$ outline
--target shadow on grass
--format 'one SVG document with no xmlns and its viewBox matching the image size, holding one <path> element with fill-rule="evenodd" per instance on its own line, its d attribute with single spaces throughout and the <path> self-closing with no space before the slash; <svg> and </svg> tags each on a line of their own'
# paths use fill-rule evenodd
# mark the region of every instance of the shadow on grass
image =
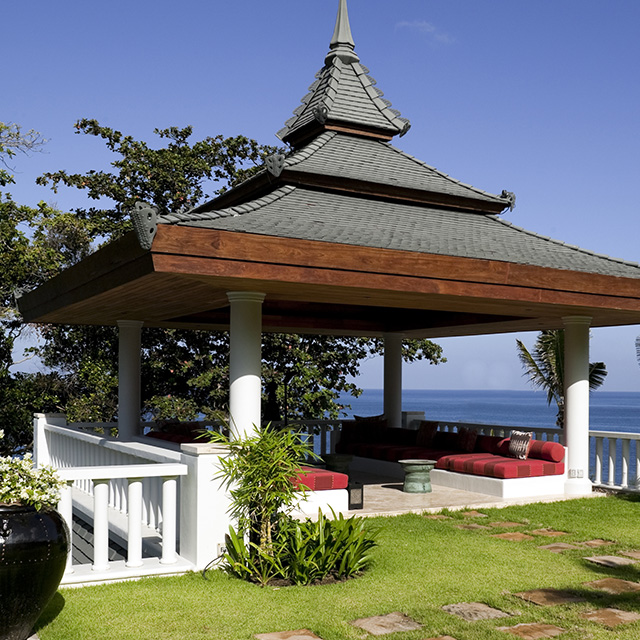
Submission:
<svg viewBox="0 0 640 640">
<path fill-rule="evenodd" d="M 58 616 L 65 606 L 65 599 L 58 590 L 53 597 L 39 618 L 34 627 L 33 631 L 38 632 L 41 628 L 45 627 L 53 621 Z"/>
</svg>

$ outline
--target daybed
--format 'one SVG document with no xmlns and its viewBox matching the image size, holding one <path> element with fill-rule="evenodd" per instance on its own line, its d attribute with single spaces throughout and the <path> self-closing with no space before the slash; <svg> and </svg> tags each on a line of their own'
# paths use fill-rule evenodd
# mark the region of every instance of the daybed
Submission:
<svg viewBox="0 0 640 640">
<path fill-rule="evenodd" d="M 432 483 L 504 497 L 559 494 L 564 492 L 565 448 L 559 443 L 532 439 L 520 454 L 523 459 L 516 457 L 515 447 L 510 438 L 484 435 L 465 429 L 455 432 L 438 431 L 438 422 L 422 421 L 417 430 L 388 428 L 384 420 L 368 421 L 345 422 L 335 451 L 355 455 L 353 468 L 397 476 L 400 468 L 396 461 L 404 459 L 429 459 L 438 461 L 431 477 Z M 532 482 L 520 482 L 529 478 Z"/>
</svg>

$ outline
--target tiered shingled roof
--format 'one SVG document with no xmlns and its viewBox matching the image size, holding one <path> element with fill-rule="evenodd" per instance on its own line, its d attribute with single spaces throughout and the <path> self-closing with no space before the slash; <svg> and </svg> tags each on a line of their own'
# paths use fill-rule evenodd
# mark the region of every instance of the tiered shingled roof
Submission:
<svg viewBox="0 0 640 640">
<path fill-rule="evenodd" d="M 290 155 L 270 157 L 262 171 L 243 184 L 216 199 L 187 212 L 165 215 L 158 220 L 162 223 L 305 240 L 460 257 L 484 259 L 617 276 L 640 277 L 638 265 L 608 258 L 532 233 L 503 221 L 496 216 L 515 205 L 515 196 L 507 191 L 494 195 L 457 180 L 392 146 L 388 138 L 406 131 L 407 122 L 381 98 L 355 52 L 345 0 L 341 0 L 335 30 L 325 64 L 294 117 L 278 135 L 294 146 Z"/>
</svg>

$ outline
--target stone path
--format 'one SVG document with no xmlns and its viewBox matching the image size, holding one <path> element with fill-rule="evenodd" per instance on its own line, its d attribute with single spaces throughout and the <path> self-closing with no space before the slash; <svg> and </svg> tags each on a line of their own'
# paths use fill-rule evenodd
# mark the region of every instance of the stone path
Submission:
<svg viewBox="0 0 640 640">
<path fill-rule="evenodd" d="M 505 533 L 492 535 L 491 537 L 506 540 L 512 541 L 519 542 L 527 540 L 534 540 L 533 536 L 520 532 L 507 532 Z"/>
<path fill-rule="evenodd" d="M 375 616 L 354 620 L 351 624 L 366 631 L 370 634 L 376 636 L 405 631 L 412 631 L 421 629 L 423 626 L 408 616 L 400 612 L 393 612 L 388 614 L 379 616 Z"/>
<path fill-rule="evenodd" d="M 322 640 L 321 638 L 312 632 L 306 629 L 299 630 L 263 634 L 258 634 L 254 636 L 257 640 Z"/>
<path fill-rule="evenodd" d="M 584 559 L 598 565 L 610 568 L 616 568 L 623 567 L 635 564 L 638 560 L 609 555 L 604 556 L 597 556 L 587 557 Z"/>
<path fill-rule="evenodd" d="M 554 553 L 560 553 L 567 550 L 571 550 L 580 549 L 580 547 L 572 544 L 566 543 L 551 543 L 553 544 L 544 545 L 537 548 L 550 551 Z"/>
<path fill-rule="evenodd" d="M 512 594 L 522 599 L 531 602 L 540 606 L 550 606 L 568 604 L 573 603 L 584 602 L 585 598 L 578 596 L 570 591 L 545 588 Z"/>
<path fill-rule="evenodd" d="M 460 603 L 443 606 L 442 609 L 450 614 L 455 615 L 467 621 L 473 621 L 493 619 L 507 617 L 511 615 L 498 609 L 493 608 L 483 603 L 472 602 L 470 603 Z"/>
<path fill-rule="evenodd" d="M 612 628 L 622 624 L 626 624 L 640 620 L 640 614 L 633 612 L 625 611 L 613 608 L 607 608 L 588 612 L 581 614 L 582 618 L 605 625 L 606 626 Z"/>
<path fill-rule="evenodd" d="M 614 595 L 618 595 L 626 593 L 640 592 L 640 583 L 614 578 L 606 578 L 590 582 L 584 583 L 585 585 Z"/>
<path fill-rule="evenodd" d="M 536 640 L 556 637 L 565 632 L 565 630 L 554 625 L 535 623 L 522 623 L 511 627 L 498 627 L 499 630 L 507 632 L 526 640 Z"/>
</svg>

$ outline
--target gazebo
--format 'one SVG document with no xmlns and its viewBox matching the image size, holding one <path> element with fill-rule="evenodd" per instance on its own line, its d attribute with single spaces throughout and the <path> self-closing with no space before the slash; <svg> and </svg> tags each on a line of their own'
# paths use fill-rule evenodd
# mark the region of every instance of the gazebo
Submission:
<svg viewBox="0 0 640 640">
<path fill-rule="evenodd" d="M 411 124 L 387 101 L 355 51 L 345 0 L 340 0 L 335 30 L 325 62 L 293 116 L 278 135 L 291 151 L 270 157 L 258 173 L 239 186 L 196 208 L 159 216 L 153 207 L 140 203 L 133 215 L 135 229 L 21 298 L 18 305 L 26 323 L 44 323 L 118 325 L 120 334 L 119 437 L 124 440 L 138 433 L 140 420 L 140 332 L 142 326 L 230 330 L 230 415 L 235 433 L 249 432 L 261 420 L 261 332 L 283 332 L 384 337 L 385 345 L 385 414 L 392 427 L 401 425 L 401 350 L 402 338 L 460 336 L 564 328 L 566 333 L 566 444 L 568 451 L 567 495 L 588 493 L 589 327 L 640 324 L 640 266 L 588 251 L 518 228 L 501 217 L 516 205 L 513 193 L 492 194 L 454 179 L 395 147 L 391 141 L 408 133 Z"/>
</svg>

